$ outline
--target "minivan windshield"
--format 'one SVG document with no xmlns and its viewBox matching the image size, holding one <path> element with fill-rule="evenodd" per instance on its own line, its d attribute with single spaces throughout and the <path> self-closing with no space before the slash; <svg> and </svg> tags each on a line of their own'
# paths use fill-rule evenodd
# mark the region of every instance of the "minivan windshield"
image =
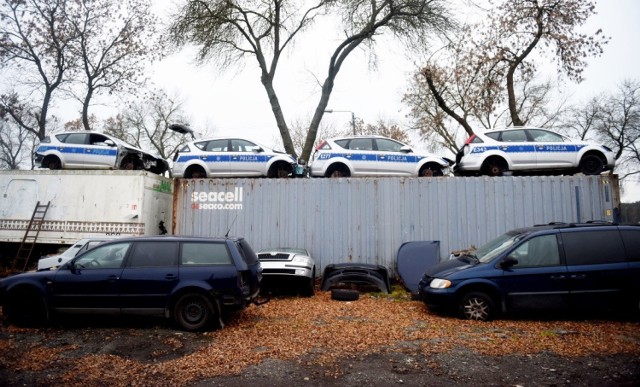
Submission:
<svg viewBox="0 0 640 387">
<path fill-rule="evenodd" d="M 523 234 L 506 233 L 496 238 L 477 249 L 476 253 L 476 257 L 479 261 L 484 263 L 488 262 L 492 260 L 499 255 L 512 246 L 523 237 Z"/>
</svg>

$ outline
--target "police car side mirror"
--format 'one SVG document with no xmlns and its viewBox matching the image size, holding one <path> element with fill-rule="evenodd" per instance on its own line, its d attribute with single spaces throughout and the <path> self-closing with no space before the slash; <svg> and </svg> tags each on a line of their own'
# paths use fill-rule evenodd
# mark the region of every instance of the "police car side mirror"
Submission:
<svg viewBox="0 0 640 387">
<path fill-rule="evenodd" d="M 413 152 L 412 148 L 407 145 L 405 145 L 400 148 L 400 149 L 401 152 L 406 153 L 411 153 Z"/>
<path fill-rule="evenodd" d="M 108 139 L 103 142 L 103 143 L 109 146 L 116 146 L 116 145 L 112 140 L 108 140 Z"/>
<path fill-rule="evenodd" d="M 259 146 L 254 148 L 254 152 L 259 153 L 264 152 L 264 149 L 261 147 Z"/>
</svg>

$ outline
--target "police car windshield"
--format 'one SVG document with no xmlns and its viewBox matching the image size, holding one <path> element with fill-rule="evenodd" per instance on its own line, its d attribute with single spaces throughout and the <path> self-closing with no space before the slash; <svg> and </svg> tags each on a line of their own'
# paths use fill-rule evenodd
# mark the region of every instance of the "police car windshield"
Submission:
<svg viewBox="0 0 640 387">
<path fill-rule="evenodd" d="M 516 234 L 506 233 L 495 239 L 478 248 L 475 255 L 479 261 L 484 263 L 489 262 L 509 248 L 522 238 L 523 234 Z"/>
</svg>

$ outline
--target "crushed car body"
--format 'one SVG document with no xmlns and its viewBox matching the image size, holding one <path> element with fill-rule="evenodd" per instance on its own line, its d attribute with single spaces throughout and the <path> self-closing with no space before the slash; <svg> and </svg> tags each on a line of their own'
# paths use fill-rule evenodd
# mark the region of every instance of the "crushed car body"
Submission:
<svg viewBox="0 0 640 387">
<path fill-rule="evenodd" d="M 47 136 L 41 141 L 34 153 L 34 161 L 36 166 L 53 170 L 60 169 L 111 169 L 134 170 L 145 170 L 160 175 L 169 170 L 169 165 L 167 161 L 110 135 L 91 131 L 75 131 L 71 132 L 63 132 Z"/>
</svg>

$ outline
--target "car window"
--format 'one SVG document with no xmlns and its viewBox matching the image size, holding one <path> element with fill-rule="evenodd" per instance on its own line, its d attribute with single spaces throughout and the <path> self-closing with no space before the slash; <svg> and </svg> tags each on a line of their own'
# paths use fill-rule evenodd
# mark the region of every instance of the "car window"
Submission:
<svg viewBox="0 0 640 387">
<path fill-rule="evenodd" d="M 249 141 L 240 139 L 234 139 L 232 140 L 231 141 L 231 151 L 236 152 L 252 152 L 257 150 L 261 147 Z"/>
<path fill-rule="evenodd" d="M 182 265 L 228 265 L 233 263 L 225 243 L 211 243 L 189 242 L 184 242 L 182 246 L 181 260 L 180 261 Z"/>
<path fill-rule="evenodd" d="M 348 149 L 349 139 L 343 139 L 341 140 L 337 140 L 334 142 L 338 145 L 343 148 Z"/>
<path fill-rule="evenodd" d="M 401 148 L 405 145 L 404 144 L 394 141 L 387 139 L 375 139 L 377 147 L 378 150 L 383 151 L 400 152 Z"/>
<path fill-rule="evenodd" d="M 136 243 L 130 256 L 128 266 L 131 267 L 148 267 L 169 266 L 173 266 L 177 265 L 177 244 L 173 242 L 142 241 Z"/>
<path fill-rule="evenodd" d="M 99 134 L 91 134 L 90 137 L 89 143 L 93 145 L 106 145 L 106 141 L 110 140 L 109 139 L 109 138 L 103 135 Z"/>
<path fill-rule="evenodd" d="M 527 131 L 532 138 L 534 142 L 562 142 L 564 141 L 563 137 L 555 133 L 549 132 L 550 131 L 540 130 L 531 129 Z"/>
<path fill-rule="evenodd" d="M 621 236 L 623 240 L 628 260 L 633 261 L 640 261 L 640 229 L 635 230 L 621 230 Z"/>
<path fill-rule="evenodd" d="M 582 265 L 612 263 L 625 261 L 625 253 L 624 248 L 620 234 L 617 230 L 587 230 L 589 231 L 571 232 L 562 232 L 562 238 L 566 259 L 568 265 Z"/>
<path fill-rule="evenodd" d="M 517 234 L 515 235 L 507 233 L 500 236 L 485 244 L 476 250 L 476 256 L 480 262 L 488 262 L 507 250 L 524 236 L 521 234 Z"/>
<path fill-rule="evenodd" d="M 88 139 L 88 135 L 83 133 L 72 133 L 67 136 L 66 137 L 64 141 L 65 143 L 74 144 L 87 144 Z"/>
<path fill-rule="evenodd" d="M 499 141 L 499 140 L 501 133 L 502 132 L 492 132 L 488 133 L 485 133 L 486 136 L 494 140 Z M 476 136 L 474 139 L 474 142 L 476 138 L 480 138 Z M 480 142 L 482 142 L 481 140 Z"/>
<path fill-rule="evenodd" d="M 556 235 L 544 235 L 542 236 L 535 237 L 525 242 L 508 255 L 518 260 L 518 262 L 512 267 L 530 267 L 551 266 L 560 265 L 560 259 Z"/>
<path fill-rule="evenodd" d="M 181 148 L 180 148 L 178 152 L 190 152 L 190 149 L 188 145 L 185 145 Z M 200 149 L 203 149 L 199 147 L 198 144 L 193 144 Z"/>
<path fill-rule="evenodd" d="M 131 242 L 122 242 L 103 246 L 99 246 L 83 255 L 73 262 L 76 268 L 89 269 L 102 269 L 109 268 L 111 269 L 120 267 L 127 252 L 130 246 Z"/>
<path fill-rule="evenodd" d="M 352 139 L 348 145 L 348 149 L 355 150 L 373 150 L 373 144 L 372 139 L 368 138 L 364 138 L 360 139 L 361 138 L 357 139 Z"/>
<path fill-rule="evenodd" d="M 41 145 L 43 143 L 50 143 L 51 141 L 50 137 L 48 136 L 47 136 L 40 141 Z"/>
<path fill-rule="evenodd" d="M 526 133 L 522 130 L 515 130 L 513 131 L 508 131 L 502 132 L 501 141 L 504 142 L 523 142 L 527 141 Z"/>
<path fill-rule="evenodd" d="M 259 261 L 258 260 L 257 256 L 249 244 L 246 240 L 242 239 L 236 242 L 237 248 L 241 255 L 243 259 L 247 265 L 252 265 Z"/>
</svg>

